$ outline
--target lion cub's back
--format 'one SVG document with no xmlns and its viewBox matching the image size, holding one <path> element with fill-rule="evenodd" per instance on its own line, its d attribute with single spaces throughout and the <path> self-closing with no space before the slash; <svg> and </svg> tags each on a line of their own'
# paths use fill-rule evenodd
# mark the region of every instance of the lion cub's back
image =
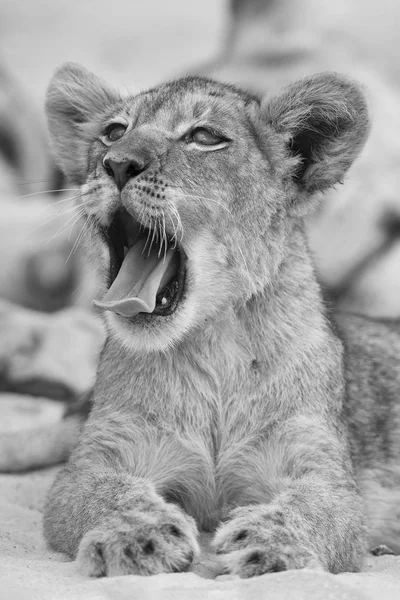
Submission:
<svg viewBox="0 0 400 600">
<path fill-rule="evenodd" d="M 368 467 L 379 462 L 388 462 L 400 454 L 400 321 L 394 320 L 375 319 L 350 313 L 337 313 L 334 318 L 340 336 L 345 346 L 345 360 L 347 387 L 347 396 L 345 413 L 350 426 L 351 442 L 356 467 Z"/>
</svg>

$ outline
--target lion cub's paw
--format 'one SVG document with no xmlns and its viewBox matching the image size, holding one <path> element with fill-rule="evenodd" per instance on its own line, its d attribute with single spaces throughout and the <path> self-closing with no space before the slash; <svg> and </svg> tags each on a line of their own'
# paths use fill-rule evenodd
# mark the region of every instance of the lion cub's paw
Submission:
<svg viewBox="0 0 400 600">
<path fill-rule="evenodd" d="M 190 566 L 195 556 L 199 554 L 197 539 L 198 534 L 194 519 L 184 513 L 177 506 L 166 504 L 161 508 L 146 511 L 134 511 L 106 522 L 101 526 L 90 531 L 82 538 L 77 556 L 78 568 L 83 574 L 96 577 L 125 575 L 129 574 L 150 575 L 161 573 L 186 571 Z"/>
<path fill-rule="evenodd" d="M 235 509 L 231 514 L 231 520 L 221 526 L 217 532 L 213 544 L 216 551 L 221 557 L 227 573 L 237 575 L 243 578 L 247 578 L 264 574 L 295 569 L 309 568 L 322 570 L 323 568 L 314 551 L 301 543 L 296 533 L 286 526 L 283 512 L 270 510 L 257 506 L 252 506 Z"/>
</svg>

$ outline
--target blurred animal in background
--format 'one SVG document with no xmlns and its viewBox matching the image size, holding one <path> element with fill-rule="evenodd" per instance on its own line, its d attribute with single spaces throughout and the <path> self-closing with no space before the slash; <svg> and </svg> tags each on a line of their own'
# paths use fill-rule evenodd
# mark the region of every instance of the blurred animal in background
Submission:
<svg viewBox="0 0 400 600">
<path fill-rule="evenodd" d="M 21 87 L 2 65 L 0 66 L 0 203 L 7 197 L 24 195 L 51 189 L 58 185 L 60 176 L 51 160 L 44 128 L 39 115 L 35 110 L 30 98 L 26 95 Z"/>
<path fill-rule="evenodd" d="M 0 222 L 0 297 L 37 310 L 52 311 L 77 303 L 89 306 L 95 285 L 91 270 L 83 261 L 81 253 L 76 251 L 79 232 L 79 216 L 67 200 L 74 190 L 69 190 L 68 197 L 57 195 L 63 178 L 51 158 L 43 121 L 34 109 L 32 101 L 4 68 L 0 68 L 0 208 L 2 215 Z"/>
<path fill-rule="evenodd" d="M 87 415 L 91 391 L 94 385 L 98 358 L 104 339 L 103 329 L 98 319 L 82 308 L 70 308 L 50 314 L 30 310 L 4 301 L 0 302 L 0 471 L 19 471 L 59 463 L 66 459 L 76 443 L 82 421 Z"/>
<path fill-rule="evenodd" d="M 274 92 L 290 81 L 319 71 L 332 70 L 350 74 L 363 83 L 369 100 L 372 123 L 371 135 L 360 158 L 350 170 L 345 184 L 327 193 L 320 208 L 309 221 L 309 240 L 321 280 L 327 289 L 328 295 L 344 308 L 377 316 L 400 317 L 400 168 L 400 114 L 398 110 L 400 91 L 393 78 L 399 71 L 400 61 L 393 55 L 393 69 L 387 66 L 393 46 L 386 43 L 385 36 L 393 34 L 393 20 L 400 22 L 400 8 L 390 0 L 383 0 L 388 9 L 385 20 L 382 6 L 357 0 L 339 0 L 333 3 L 316 0 L 230 0 L 230 25 L 222 52 L 215 60 L 197 71 L 201 74 L 238 84 L 256 92 Z"/>
<path fill-rule="evenodd" d="M 65 459 L 76 442 L 81 421 L 87 411 L 88 401 L 94 382 L 98 356 L 105 337 L 100 320 L 88 311 L 96 285 L 92 270 L 84 261 L 79 246 L 81 230 L 79 214 L 69 200 L 75 190 L 68 190 L 68 194 L 58 192 L 63 179 L 51 158 L 44 126 L 31 101 L 11 75 L 4 68 L 0 69 L 0 374 L 0 471 L 15 471 L 57 463 Z"/>
</svg>

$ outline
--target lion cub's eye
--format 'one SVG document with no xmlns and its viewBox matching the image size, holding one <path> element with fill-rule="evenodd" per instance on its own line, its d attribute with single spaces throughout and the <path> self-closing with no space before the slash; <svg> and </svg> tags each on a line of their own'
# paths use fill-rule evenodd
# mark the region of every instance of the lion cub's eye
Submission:
<svg viewBox="0 0 400 600">
<path fill-rule="evenodd" d="M 229 140 L 203 127 L 198 127 L 192 131 L 189 135 L 187 139 L 188 143 L 193 142 L 198 145 L 217 149 L 227 144 Z"/>
<path fill-rule="evenodd" d="M 206 145 L 215 145 L 225 140 L 217 135 L 204 128 L 198 128 L 193 131 L 191 135 L 191 139 L 195 142 L 199 144 Z"/>
<path fill-rule="evenodd" d="M 108 125 L 106 129 L 102 138 L 105 144 L 109 144 L 114 142 L 120 139 L 124 134 L 126 132 L 127 126 L 126 124 L 120 122 L 116 122 Z"/>
</svg>

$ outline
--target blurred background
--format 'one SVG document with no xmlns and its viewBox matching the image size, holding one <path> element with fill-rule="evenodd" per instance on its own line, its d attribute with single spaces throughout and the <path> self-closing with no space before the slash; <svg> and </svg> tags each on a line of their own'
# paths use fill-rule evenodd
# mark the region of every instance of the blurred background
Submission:
<svg viewBox="0 0 400 600">
<path fill-rule="evenodd" d="M 78 62 L 114 83 L 142 88 L 181 73 L 199 63 L 214 57 L 221 44 L 226 22 L 227 0 L 201 0 L 188 2 L 184 0 L 114 0 L 110 2 L 102 0 L 3 0 L 0 4 L 0 53 L 3 63 L 15 73 L 35 102 L 41 105 L 46 87 L 53 71 L 63 62 L 71 60 Z"/>
<path fill-rule="evenodd" d="M 65 61 L 76 61 L 112 83 L 136 91 L 176 76 L 195 72 L 241 85 L 259 93 L 272 93 L 290 81 L 314 72 L 333 70 L 346 73 L 360 81 L 368 97 L 373 124 L 370 139 L 360 159 L 350 171 L 344 185 L 321 198 L 319 208 L 308 222 L 310 244 L 322 284 L 331 302 L 341 308 L 381 317 L 400 317 L 400 110 L 400 57 L 399 48 L 400 4 L 397 0 L 227 0 L 112 0 L 1 0 L 0 5 L 0 385 L 0 417 L 5 429 L 26 428 L 28 423 L 47 423 L 49 412 L 39 410 L 38 397 L 64 402 L 64 407 L 85 402 L 93 385 L 97 359 L 105 334 L 90 306 L 97 289 L 92 266 L 85 261 L 78 239 L 81 227 L 74 211 L 75 193 L 53 162 L 48 143 L 43 106 L 46 88 L 54 70 Z M 16 397 L 29 403 L 30 419 L 5 419 L 6 409 L 15 414 Z M 61 418 L 58 411 L 51 418 Z"/>
</svg>

